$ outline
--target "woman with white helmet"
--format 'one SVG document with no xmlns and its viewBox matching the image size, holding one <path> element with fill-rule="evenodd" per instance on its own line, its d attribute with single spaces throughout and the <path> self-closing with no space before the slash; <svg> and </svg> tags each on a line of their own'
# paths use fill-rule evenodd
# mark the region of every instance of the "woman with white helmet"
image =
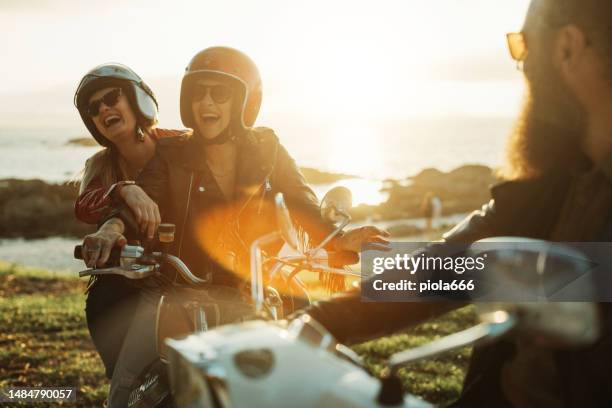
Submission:
<svg viewBox="0 0 612 408">
<path fill-rule="evenodd" d="M 108 63 L 93 68 L 82 78 L 75 93 L 74 102 L 85 125 L 96 141 L 104 148 L 87 160 L 80 186 L 80 193 L 75 204 L 75 215 L 83 222 L 95 224 L 102 220 L 114 201 L 125 202 L 133 211 L 143 230 L 153 234 L 155 222 L 159 222 L 159 212 L 156 204 L 134 182 L 140 171 L 154 155 L 158 138 L 182 135 L 185 131 L 158 129 L 158 104 L 152 91 L 136 73 L 124 64 Z M 105 276 L 89 283 L 86 307 L 87 322 L 93 340 L 105 366 L 107 377 L 111 377 L 122 342 L 128 327 L 138 291 L 122 277 Z M 83 256 L 86 262 L 100 249 L 91 247 Z"/>
</svg>

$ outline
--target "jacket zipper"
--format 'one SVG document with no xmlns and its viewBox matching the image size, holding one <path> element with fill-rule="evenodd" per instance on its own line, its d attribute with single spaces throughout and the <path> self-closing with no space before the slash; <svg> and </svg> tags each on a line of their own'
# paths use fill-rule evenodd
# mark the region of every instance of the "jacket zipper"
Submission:
<svg viewBox="0 0 612 408">
<path fill-rule="evenodd" d="M 192 171 L 190 175 L 190 178 L 188 194 L 186 202 L 185 210 L 185 214 L 182 226 L 180 239 L 179 243 L 178 254 L 179 259 L 181 257 L 183 238 L 185 233 L 186 221 L 187 221 L 191 195 L 193 183 L 194 176 L 194 172 Z"/>
<path fill-rule="evenodd" d="M 262 206 L 264 201 L 265 196 L 267 192 L 271 191 L 271 185 L 269 180 L 269 176 L 267 176 L 264 183 L 260 200 L 258 206 L 258 210 L 256 214 L 261 215 Z"/>
</svg>

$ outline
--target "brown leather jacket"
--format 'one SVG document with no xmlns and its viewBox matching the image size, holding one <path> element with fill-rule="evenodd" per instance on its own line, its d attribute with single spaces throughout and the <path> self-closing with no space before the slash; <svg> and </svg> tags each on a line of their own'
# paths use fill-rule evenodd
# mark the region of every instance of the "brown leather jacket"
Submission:
<svg viewBox="0 0 612 408">
<path fill-rule="evenodd" d="M 544 176 L 534 180 L 504 182 L 491 190 L 493 199 L 480 210 L 473 213 L 444 236 L 445 241 L 455 243 L 469 243 L 483 238 L 495 236 L 521 236 L 549 240 L 556 224 L 570 186 L 571 174 L 564 172 Z M 454 302 L 425 303 L 407 302 L 401 303 L 361 302 L 359 291 L 353 291 L 316 304 L 300 313 L 307 313 L 320 322 L 341 342 L 353 343 L 387 335 L 462 305 Z M 566 406 L 603 406 L 609 403 L 612 392 L 612 377 L 607 374 L 609 370 L 608 362 L 612 359 L 612 316 L 610 304 L 601 304 L 603 323 L 603 337 L 594 345 L 584 350 L 555 352 L 554 357 L 563 392 L 560 398 Z M 501 372 L 504 364 L 515 354 L 515 345 L 510 339 L 492 345 L 475 348 L 461 398 L 456 405 L 470 407 L 501 407 L 510 405 L 503 392 Z M 601 231 L 597 240 L 612 241 L 612 225 L 600 220 Z"/>
</svg>

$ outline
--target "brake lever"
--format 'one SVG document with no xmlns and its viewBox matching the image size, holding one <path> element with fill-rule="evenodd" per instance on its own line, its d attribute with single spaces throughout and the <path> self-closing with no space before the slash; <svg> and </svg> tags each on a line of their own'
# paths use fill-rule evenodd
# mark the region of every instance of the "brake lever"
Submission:
<svg viewBox="0 0 612 408">
<path fill-rule="evenodd" d="M 150 276 L 154 274 L 159 267 L 156 265 L 148 265 L 132 264 L 131 266 L 125 267 L 116 267 L 96 269 L 87 269 L 79 272 L 79 277 L 83 277 L 95 275 L 118 275 L 123 276 L 129 279 L 142 279 Z"/>
</svg>

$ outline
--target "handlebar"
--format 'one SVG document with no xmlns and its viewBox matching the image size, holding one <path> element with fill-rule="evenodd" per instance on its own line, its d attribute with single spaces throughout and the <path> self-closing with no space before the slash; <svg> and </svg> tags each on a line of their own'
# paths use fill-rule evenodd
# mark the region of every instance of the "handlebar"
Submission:
<svg viewBox="0 0 612 408">
<path fill-rule="evenodd" d="M 208 282 L 208 279 L 202 279 L 192 274 L 192 273 L 182 260 L 175 256 L 171 255 L 166 255 L 165 259 L 178 273 L 179 271 L 180 276 L 188 282 L 195 284 L 203 284 Z"/>
<path fill-rule="evenodd" d="M 122 251 L 123 248 L 119 247 L 114 247 L 111 251 L 108 262 L 110 264 L 117 264 L 119 263 Z M 83 249 L 83 245 L 77 245 L 74 247 L 74 251 L 73 255 L 75 259 L 83 260 L 84 259 L 82 253 Z"/>
<path fill-rule="evenodd" d="M 182 260 L 175 256 L 158 252 L 150 254 L 153 257 L 147 257 L 146 265 L 143 258 L 145 252 L 143 247 L 127 245 L 122 248 L 116 247 L 111 250 L 111 255 L 108 262 L 113 265 L 122 265 L 100 269 L 89 269 L 78 273 L 80 277 L 95 275 L 106 275 L 110 274 L 121 275 L 130 279 L 141 279 L 149 276 L 158 270 L 162 262 L 169 264 L 185 281 L 195 285 L 207 283 L 208 280 L 199 278 L 192 273 Z M 82 259 L 82 245 L 77 245 L 74 249 L 74 259 Z M 122 260 L 130 260 L 123 264 Z"/>
</svg>

